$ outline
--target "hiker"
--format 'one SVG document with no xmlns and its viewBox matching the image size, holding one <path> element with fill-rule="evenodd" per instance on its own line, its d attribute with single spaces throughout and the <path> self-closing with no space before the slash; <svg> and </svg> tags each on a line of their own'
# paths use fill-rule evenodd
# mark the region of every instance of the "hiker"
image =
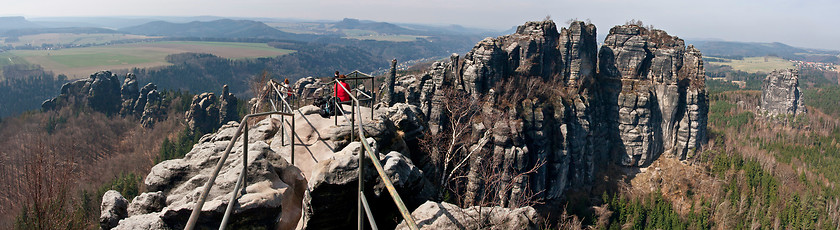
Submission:
<svg viewBox="0 0 840 230">
<path fill-rule="evenodd" d="M 338 70 L 335 73 L 336 83 L 334 87 L 334 92 L 335 92 L 334 96 L 339 99 L 340 103 L 341 102 L 349 101 L 351 99 L 350 94 L 347 90 L 349 90 L 349 85 L 345 82 L 344 81 L 345 75 L 340 75 Z"/>
<path fill-rule="evenodd" d="M 284 80 L 284 84 L 282 85 L 284 90 L 285 91 L 287 92 L 287 96 L 290 98 L 292 97 L 293 93 L 291 88 L 290 87 L 288 78 L 285 78 Z"/>
</svg>

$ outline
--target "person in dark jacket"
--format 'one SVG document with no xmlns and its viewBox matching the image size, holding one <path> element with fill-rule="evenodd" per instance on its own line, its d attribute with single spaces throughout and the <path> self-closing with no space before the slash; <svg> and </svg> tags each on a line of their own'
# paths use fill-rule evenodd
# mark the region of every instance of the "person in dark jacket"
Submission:
<svg viewBox="0 0 840 230">
<path fill-rule="evenodd" d="M 343 102 L 348 101 L 351 99 L 350 94 L 349 92 L 345 90 L 345 89 L 349 90 L 350 88 L 348 83 L 344 82 L 345 75 L 340 75 L 338 71 L 336 71 L 335 76 L 335 77 L 337 81 L 335 85 L 334 86 L 335 97 L 339 99 L 339 101 Z"/>
</svg>

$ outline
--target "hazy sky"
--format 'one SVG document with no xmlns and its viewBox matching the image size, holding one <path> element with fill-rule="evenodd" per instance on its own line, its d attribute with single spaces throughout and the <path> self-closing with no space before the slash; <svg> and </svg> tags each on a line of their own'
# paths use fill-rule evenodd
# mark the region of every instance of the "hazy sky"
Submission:
<svg viewBox="0 0 840 230">
<path fill-rule="evenodd" d="M 695 0 L 691 1 L 675 0 L 630 1 L 618 0 L 525 0 L 511 1 L 489 0 L 424 0 L 420 1 L 392 0 L 321 0 L 317 1 L 301 0 L 289 1 L 281 0 L 58 0 L 16 0 L 3 2 L 0 15 L 7 16 L 45 17 L 60 16 L 200 16 L 205 15 L 235 17 L 262 17 L 339 20 L 346 17 L 379 21 L 436 24 L 457 24 L 468 26 L 504 30 L 530 20 L 540 20 L 549 15 L 561 26 L 570 18 L 589 19 L 599 28 L 599 34 L 606 34 L 612 26 L 621 24 L 631 19 L 637 19 L 673 34 L 685 38 L 716 38 L 733 41 L 780 42 L 796 46 L 817 48 L 840 49 L 840 1 L 832 0 Z"/>
</svg>

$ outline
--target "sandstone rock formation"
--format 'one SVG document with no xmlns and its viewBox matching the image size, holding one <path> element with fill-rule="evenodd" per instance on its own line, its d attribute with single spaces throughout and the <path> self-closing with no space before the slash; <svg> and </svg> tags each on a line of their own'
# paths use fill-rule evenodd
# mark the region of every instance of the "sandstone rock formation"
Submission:
<svg viewBox="0 0 840 230">
<path fill-rule="evenodd" d="M 146 214 L 161 211 L 166 204 L 166 198 L 160 190 L 156 192 L 151 192 L 143 193 L 133 199 L 129 205 L 127 211 L 128 211 L 128 215 L 133 216 Z"/>
<path fill-rule="evenodd" d="M 152 127 L 155 122 L 162 120 L 165 116 L 166 109 L 163 106 L 163 99 L 157 90 L 157 86 L 151 83 L 138 90 L 138 85 L 135 74 L 128 73 L 126 76 L 121 87 L 118 82 L 117 76 L 109 71 L 101 71 L 91 75 L 90 78 L 68 83 L 62 86 L 60 94 L 55 98 L 47 100 L 42 104 L 42 109 L 47 110 L 53 110 L 72 105 L 76 103 L 82 103 L 95 111 L 110 115 L 118 113 L 123 116 L 133 116 L 140 118 L 140 122 L 143 127 Z"/>
<path fill-rule="evenodd" d="M 152 127 L 155 123 L 163 119 L 165 114 L 165 109 L 163 103 L 163 99 L 159 92 L 155 89 L 151 89 L 143 98 L 137 101 L 144 100 L 145 104 L 142 114 L 140 118 L 141 124 L 144 127 L 148 128 Z"/>
<path fill-rule="evenodd" d="M 302 226 L 306 229 L 344 229 L 356 227 L 355 212 L 348 212 L 348 208 L 355 207 L 356 203 L 358 182 L 358 156 L 361 152 L 361 143 L 353 142 L 332 157 L 319 163 L 313 170 L 304 199 L 304 214 Z M 430 199 L 434 193 L 434 188 L 424 176 L 422 171 L 413 165 L 411 161 L 399 152 L 391 152 L 381 158 L 383 167 L 408 208 L 413 209 Z M 390 196 L 378 176 L 370 161 L 365 161 L 365 191 L 369 192 L 367 199 L 372 205 L 372 210 L 382 210 L 374 214 L 374 219 L 379 220 L 379 227 L 388 228 L 386 221 L 399 218 L 399 214 L 390 210 L 394 209 Z M 376 141 L 369 137 L 369 142 L 375 145 Z"/>
<path fill-rule="evenodd" d="M 127 74 L 121 87 L 121 95 L 122 103 L 120 113 L 123 117 L 134 113 L 134 106 L 139 96 L 139 91 L 138 84 L 136 80 L 136 76 L 132 73 Z"/>
<path fill-rule="evenodd" d="M 335 229 L 355 226 L 354 211 L 356 197 L 358 156 L 362 148 L 361 143 L 350 138 L 350 127 L 346 125 L 335 126 L 332 119 L 322 118 L 308 106 L 301 109 L 296 117 L 298 141 L 296 145 L 298 159 L 293 167 L 288 161 L 290 145 L 281 143 L 281 117 L 272 116 L 249 128 L 248 177 L 246 193 L 238 199 L 239 204 L 234 210 L 229 227 L 244 226 L 275 226 L 285 230 L 299 224 L 305 229 Z M 154 167 L 144 181 L 149 192 L 139 195 L 129 206 L 130 216 L 122 220 L 116 229 L 163 228 L 183 228 L 197 197 L 220 155 L 232 139 L 239 123 L 231 122 L 214 133 L 204 136 L 184 158 L 164 161 Z M 406 204 L 413 209 L 431 198 L 436 190 L 425 177 L 424 173 L 405 156 L 409 150 L 398 134 L 399 130 L 389 118 L 396 117 L 406 121 L 401 123 L 409 124 L 416 121 L 418 114 L 412 114 L 412 106 L 404 105 L 393 109 L 388 113 L 377 112 L 374 117 L 365 117 L 365 132 L 372 147 L 387 154 L 377 154 L 386 173 L 402 196 Z M 242 147 L 241 138 L 235 144 L 212 189 L 199 220 L 200 227 L 217 228 L 231 194 L 231 190 L 242 168 Z M 366 190 L 368 200 L 377 212 L 376 216 L 380 226 L 395 226 L 398 214 L 389 195 L 369 160 L 366 164 Z M 308 184 L 302 175 L 308 175 Z M 369 114 L 370 110 L 364 110 L 362 114 Z"/>
<path fill-rule="evenodd" d="M 618 129 L 610 129 L 619 133 L 621 142 L 616 144 L 624 146 L 619 160 L 623 165 L 641 166 L 649 163 L 664 152 L 681 160 L 691 156 L 705 138 L 705 132 L 707 108 L 704 71 L 700 52 L 692 46 L 685 47 L 684 41 L 659 30 L 650 30 L 634 25 L 625 25 L 612 28 L 600 52 L 600 81 L 607 82 L 605 96 L 610 100 L 617 98 L 616 103 L 610 103 L 606 110 L 612 112 L 618 111 L 617 120 L 608 120 L 612 124 L 618 124 Z M 608 108 L 615 105 L 619 107 Z"/>
<path fill-rule="evenodd" d="M 162 227 L 177 229 L 183 228 L 195 204 L 195 201 L 224 149 L 232 139 L 238 125 L 235 121 L 229 125 L 222 126 L 218 132 L 204 136 L 184 158 L 165 161 L 154 166 L 144 182 L 149 192 L 141 195 L 134 199 L 129 208 L 131 216 L 120 222 L 118 229 L 137 229 L 151 226 L 155 228 Z M 249 131 L 247 162 L 248 172 L 243 195 L 239 196 L 228 227 L 245 226 L 273 226 L 277 224 L 294 225 L 300 216 L 300 204 L 305 182 L 299 170 L 273 151 L 265 141 L 278 131 L 280 123 L 267 119 L 259 123 Z M 209 195 L 198 223 L 200 228 L 217 228 L 233 191 L 231 191 L 242 170 L 244 153 L 241 139 L 234 146 Z M 290 217 L 281 218 L 281 210 L 291 213 L 299 213 Z M 298 207 L 297 211 L 289 207 Z"/>
<path fill-rule="evenodd" d="M 236 97 L 231 93 L 229 93 L 228 85 L 224 85 L 222 94 L 220 97 L 220 103 L 221 103 L 219 112 L 220 122 L 219 124 L 225 124 L 230 121 L 239 121 L 238 113 L 237 108 L 238 101 Z"/>
<path fill-rule="evenodd" d="M 797 70 L 788 69 L 784 70 L 775 70 L 766 77 L 762 86 L 762 92 L 760 106 L 760 110 L 770 116 L 785 115 L 799 115 L 807 112 L 802 99 L 802 94 L 798 83 L 799 78 Z"/>
<path fill-rule="evenodd" d="M 588 190 L 599 171 L 613 164 L 624 167 L 643 166 L 660 157 L 691 159 L 704 141 L 708 108 L 701 52 L 663 31 L 629 25 L 612 27 L 603 46 L 598 50 L 595 26 L 575 21 L 567 28 L 558 29 L 553 21 L 527 22 L 510 35 L 484 39 L 464 56 L 453 54 L 447 62 L 435 62 L 425 74 L 396 77 L 382 88 L 389 99 L 378 105 L 373 116 L 368 117 L 371 108 L 362 108 L 363 131 L 383 168 L 422 228 L 447 228 L 534 229 L 537 213 L 532 207 L 509 209 L 529 205 L 529 199 L 561 200 L 569 189 Z M 359 160 L 362 148 L 355 129 L 346 123 L 347 117 L 320 118 L 314 105 L 294 111 L 294 121 L 273 115 L 261 121 L 249 132 L 248 171 L 247 188 L 234 212 L 233 227 L 250 224 L 311 229 L 343 229 L 355 227 Z M 162 162 L 154 167 L 145 182 L 148 189 L 165 197 L 165 206 L 161 208 L 144 201 L 156 195 L 149 194 L 131 207 L 133 215 L 124 220 L 127 226 L 181 228 L 219 155 L 230 141 L 238 123 L 230 122 L 214 133 L 204 136 L 184 158 Z M 501 207 L 473 207 L 462 209 L 446 203 L 423 202 L 436 198 L 444 188 L 437 187 L 446 173 L 416 147 L 423 138 L 445 138 L 457 126 L 465 134 L 452 139 L 453 148 L 461 151 L 458 197 L 466 206 L 493 204 Z M 199 219 L 204 227 L 216 227 L 242 164 L 241 142 L 237 142 L 214 187 Z M 385 189 L 369 161 L 364 161 L 364 187 L 379 227 L 394 228 L 400 219 Z M 207 93 L 194 97 L 187 119 L 193 130 L 212 131 L 222 121 L 214 94 Z M 328 84 L 315 78 L 304 78 L 295 83 L 295 89 L 304 97 L 314 96 Z M 461 119 L 450 119 L 460 107 L 469 109 Z M 295 133 L 284 131 L 294 125 Z M 293 166 L 288 162 L 296 155 Z M 349 106 L 338 108 L 349 112 Z"/>
<path fill-rule="evenodd" d="M 516 29 L 516 34 L 484 39 L 463 57 L 452 55 L 449 61 L 434 63 L 424 75 L 399 77 L 394 83 L 394 102 L 416 105 L 426 117 L 428 129 L 434 134 L 447 125 L 446 112 L 443 106 L 446 88 L 463 91 L 475 100 L 482 100 L 481 116 L 486 118 L 474 125 L 473 136 L 465 145 L 489 153 L 483 157 L 476 156 L 471 161 L 467 198 L 485 193 L 481 189 L 481 177 L 475 167 L 490 164 L 502 170 L 504 183 L 513 183 L 512 189 L 497 192 L 504 206 L 518 206 L 513 198 L 543 190 L 541 198 L 552 199 L 561 197 L 566 189 L 588 185 L 592 181 L 599 165 L 615 163 L 625 166 L 643 166 L 663 155 L 683 160 L 691 157 L 704 141 L 708 106 L 705 90 L 704 71 L 700 52 L 691 46 L 686 47 L 683 40 L 659 30 L 650 30 L 634 25 L 618 26 L 610 30 L 604 45 L 598 52 L 595 26 L 575 21 L 567 28 L 557 29 L 552 21 L 526 23 Z M 539 164 L 545 164 L 532 174 L 517 176 Z M 531 92 L 540 89 L 541 84 L 559 93 Z"/>
<path fill-rule="evenodd" d="M 538 216 L 536 210 L 531 207 L 526 207 L 514 209 L 510 209 L 498 207 L 471 207 L 464 209 L 452 204 L 446 203 L 439 203 L 430 201 L 425 203 L 411 213 L 420 229 L 540 229 L 537 220 Z M 405 222 L 399 224 L 396 229 L 409 229 Z"/>
<path fill-rule="evenodd" d="M 98 111 L 109 115 L 119 113 L 121 104 L 121 98 L 120 85 L 116 76 L 109 71 L 101 71 L 93 74 L 87 79 L 83 79 L 64 84 L 61 89 L 60 94 L 55 98 L 47 100 L 42 104 L 42 109 L 47 110 L 58 109 L 72 103 L 84 103 L 95 111 Z"/>
<path fill-rule="evenodd" d="M 117 225 L 120 220 L 128 216 L 127 210 L 128 202 L 120 193 L 114 190 L 109 190 L 102 197 L 100 221 L 100 227 L 107 230 L 113 228 Z"/>
<path fill-rule="evenodd" d="M 294 93 L 300 96 L 300 98 L 307 99 L 320 96 L 323 94 L 328 92 L 330 86 L 329 81 L 325 81 L 319 78 L 311 77 L 305 77 L 307 78 L 302 78 L 295 82 L 292 87 L 295 91 Z"/>
<path fill-rule="evenodd" d="M 196 132 L 203 133 L 209 133 L 219 127 L 220 116 L 216 101 L 217 99 L 214 93 L 202 93 L 193 97 L 190 108 L 186 113 L 185 118 L 190 129 Z"/>
<path fill-rule="evenodd" d="M 384 90 L 380 91 L 384 93 L 382 95 L 381 102 L 384 106 L 389 107 L 393 105 L 394 101 L 393 102 L 394 86 L 396 78 L 396 70 L 397 60 L 393 59 L 391 62 L 391 66 L 388 74 L 383 84 Z"/>
</svg>

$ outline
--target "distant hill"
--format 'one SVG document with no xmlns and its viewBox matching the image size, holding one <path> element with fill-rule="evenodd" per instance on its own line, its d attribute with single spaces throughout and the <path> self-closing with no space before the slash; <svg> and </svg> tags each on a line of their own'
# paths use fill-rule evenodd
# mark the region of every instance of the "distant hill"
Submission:
<svg viewBox="0 0 840 230">
<path fill-rule="evenodd" d="M 795 60 L 821 62 L 840 64 L 840 51 L 835 51 L 812 49 L 795 47 L 776 42 L 772 43 L 737 42 L 723 41 L 687 41 L 686 43 L 692 44 L 700 50 L 704 56 L 709 56 L 730 58 L 739 59 L 746 57 L 777 56 L 787 59 Z"/>
<path fill-rule="evenodd" d="M 346 18 L 341 21 L 334 24 L 334 28 L 345 29 L 354 29 L 374 31 L 378 33 L 389 34 L 419 35 L 426 35 L 421 31 L 412 30 L 405 28 L 401 27 L 397 25 L 385 22 L 361 21 L 357 19 Z"/>
<path fill-rule="evenodd" d="M 445 35 L 481 35 L 485 37 L 495 37 L 510 33 L 507 33 L 486 29 L 466 27 L 456 24 L 440 26 L 434 25 L 427 25 L 415 24 L 401 23 L 396 25 L 398 25 L 408 29 L 422 31 L 429 33 Z"/>
<path fill-rule="evenodd" d="M 301 40 L 311 39 L 312 35 L 306 35 L 289 33 L 278 30 L 261 22 L 246 20 L 240 20 L 222 19 L 206 22 L 196 21 L 185 23 L 175 23 L 163 21 L 155 21 L 140 25 L 120 29 L 119 31 L 135 34 L 174 37 L 218 38 L 255 38 L 278 39 Z"/>
<path fill-rule="evenodd" d="M 0 17 L 0 32 L 16 29 L 33 28 L 41 28 L 42 26 L 35 23 L 29 21 L 22 17 L 16 16 L 18 17 Z"/>
</svg>

